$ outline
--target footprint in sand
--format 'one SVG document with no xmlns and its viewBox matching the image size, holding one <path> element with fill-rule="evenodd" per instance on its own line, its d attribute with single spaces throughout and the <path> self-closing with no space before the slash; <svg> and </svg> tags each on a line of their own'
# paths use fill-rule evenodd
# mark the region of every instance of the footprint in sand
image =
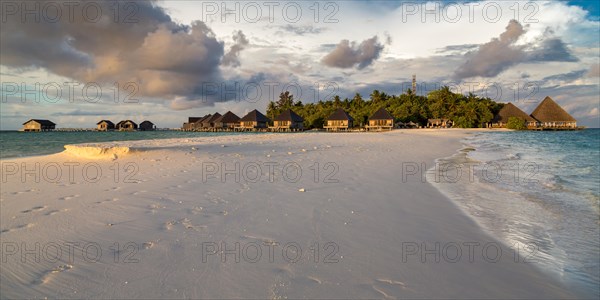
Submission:
<svg viewBox="0 0 600 300">
<path fill-rule="evenodd" d="M 22 211 L 20 212 L 24 214 L 33 212 L 43 210 L 48 207 L 44 206 L 37 206 L 35 207 L 34 207 L 30 209 Z"/>
<path fill-rule="evenodd" d="M 167 230 L 172 230 L 173 226 L 180 225 L 184 227 L 185 229 L 190 230 L 199 231 L 203 229 L 207 228 L 207 226 L 195 225 L 187 218 L 184 218 L 179 220 L 173 221 L 169 221 L 164 224 L 164 228 Z"/>
<path fill-rule="evenodd" d="M 72 269 L 74 267 L 71 265 L 67 264 L 65 265 L 61 265 L 51 270 L 47 271 L 41 275 L 38 279 L 34 281 L 34 284 L 44 284 L 48 282 L 55 276 L 59 273 L 67 271 Z"/>
<path fill-rule="evenodd" d="M 57 210 L 53 210 L 51 211 L 50 211 L 45 214 L 46 216 L 50 216 L 55 214 L 61 211 Z"/>
<path fill-rule="evenodd" d="M 60 201 L 65 200 L 65 201 L 67 200 L 71 200 L 75 198 L 80 197 L 80 195 L 76 194 L 75 195 L 67 196 L 59 198 L 58 200 L 62 200 Z"/>
<path fill-rule="evenodd" d="M 12 195 L 17 195 L 27 193 L 39 191 L 40 190 L 34 189 L 29 189 L 29 190 L 14 192 L 13 191 Z"/>
<path fill-rule="evenodd" d="M 133 196 L 137 195 L 148 192 L 144 190 L 139 190 L 141 191 L 137 191 L 130 194 L 133 195 L 135 195 Z"/>
<path fill-rule="evenodd" d="M 17 226 L 13 228 L 1 230 L 0 233 L 7 233 L 18 230 L 23 229 L 30 228 L 35 226 L 35 223 L 27 223 L 29 224 L 25 224 Z"/>
</svg>

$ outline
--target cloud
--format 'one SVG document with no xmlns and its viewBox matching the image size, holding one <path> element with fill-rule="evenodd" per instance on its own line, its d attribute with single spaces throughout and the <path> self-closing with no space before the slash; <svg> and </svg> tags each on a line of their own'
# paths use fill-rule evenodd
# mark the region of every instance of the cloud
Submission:
<svg viewBox="0 0 600 300">
<path fill-rule="evenodd" d="M 326 28 L 322 27 L 316 27 L 312 25 L 303 25 L 305 26 L 288 24 L 284 26 L 279 26 L 282 30 L 302 36 L 306 34 L 318 34 L 326 30 Z"/>
<path fill-rule="evenodd" d="M 520 23 L 512 19 L 506 28 L 505 32 L 502 33 L 499 38 L 494 38 L 489 42 L 480 46 L 478 50 L 467 54 L 467 61 L 455 71 L 454 77 L 460 79 L 478 76 L 487 77 L 494 77 L 511 66 L 520 62 L 524 59 L 525 55 L 523 51 L 523 47 L 514 45 L 517 40 L 526 32 Z"/>
<path fill-rule="evenodd" d="M 351 42 L 348 40 L 343 40 L 336 46 L 334 50 L 322 58 L 321 62 L 327 66 L 337 68 L 352 68 L 356 66 L 357 69 L 362 69 L 368 66 L 379 57 L 384 47 L 378 40 L 377 36 L 363 41 L 357 46 L 355 42 Z"/>
<path fill-rule="evenodd" d="M 113 115 L 117 115 L 117 113 L 113 111 L 114 112 L 102 111 L 83 111 L 79 109 L 78 109 L 67 112 L 60 112 L 52 113 L 51 116 L 92 116 Z"/>
<path fill-rule="evenodd" d="M 546 82 L 547 81 L 559 81 L 570 82 L 580 78 L 584 76 L 588 70 L 582 69 L 584 70 L 578 70 L 567 73 L 560 74 L 548 76 L 543 78 L 542 81 Z"/>
<path fill-rule="evenodd" d="M 586 75 L 588 77 L 600 77 L 600 64 L 597 63 L 592 65 Z"/>
<path fill-rule="evenodd" d="M 231 47 L 229 52 L 224 55 L 222 60 L 222 64 L 226 66 L 239 67 L 240 65 L 239 57 L 239 53 L 246 48 L 249 43 L 249 41 L 241 30 L 234 32 L 233 38 L 234 43 Z"/>
<path fill-rule="evenodd" d="M 490 42 L 480 45 L 478 49 L 465 54 L 466 61 L 456 69 L 453 75 L 453 79 L 461 79 L 480 76 L 481 77 L 494 77 L 513 66 L 517 64 L 527 62 L 531 63 L 555 61 L 560 62 L 575 62 L 580 60 L 571 53 L 566 44 L 559 38 L 554 37 L 552 31 L 546 30 L 543 36 L 533 42 L 524 44 L 518 44 L 517 41 L 526 33 L 526 29 L 517 20 L 511 20 L 503 33 L 497 38 L 493 38 Z"/>
<path fill-rule="evenodd" d="M 125 6 L 133 3 L 136 8 L 132 24 L 123 21 L 115 22 L 112 15 L 106 14 L 97 23 L 83 18 L 84 14 L 76 11 L 74 21 L 64 16 L 54 23 L 49 23 L 43 17 L 40 22 L 22 22 L 19 14 L 7 17 L 7 22 L 3 23 L 0 32 L 2 39 L 0 45 L 1 59 L 0 64 L 13 69 L 44 69 L 50 73 L 83 82 L 118 82 L 124 85 L 128 82 L 135 82 L 139 87 L 139 95 L 159 99 L 173 99 L 180 97 L 195 99 L 202 96 L 204 82 L 224 82 L 221 72 L 222 58 L 227 64 L 239 65 L 238 54 L 248 42 L 243 33 L 239 32 L 233 37 L 236 43 L 225 56 L 224 42 L 219 41 L 211 29 L 203 22 L 195 21 L 189 26 L 175 23 L 165 11 L 156 5 L 157 1 L 135 1 L 121 2 L 101 1 L 94 4 L 101 6 L 103 12 L 110 12 L 115 10 L 128 11 Z M 210 99 L 205 104 L 210 106 L 215 99 Z"/>
<path fill-rule="evenodd" d="M 478 47 L 480 45 L 474 44 L 463 44 L 461 45 L 449 45 L 442 48 L 436 50 L 436 53 L 443 54 L 463 54 L 466 52 L 473 50 L 473 49 Z"/>
</svg>

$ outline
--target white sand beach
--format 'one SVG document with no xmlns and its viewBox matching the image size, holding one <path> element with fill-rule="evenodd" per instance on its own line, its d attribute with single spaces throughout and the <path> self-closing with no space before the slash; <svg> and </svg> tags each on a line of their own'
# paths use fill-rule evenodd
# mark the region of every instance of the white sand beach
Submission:
<svg viewBox="0 0 600 300">
<path fill-rule="evenodd" d="M 404 298 L 571 298 L 576 296 L 557 281 L 530 264 L 515 261 L 513 252 L 485 232 L 453 203 L 418 175 L 402 176 L 402 164 L 432 167 L 435 159 L 450 156 L 462 147 L 460 141 L 470 130 L 397 130 L 386 133 L 312 133 L 245 135 L 108 143 L 90 147 L 77 146 L 57 155 L 2 160 L 2 186 L 0 200 L 0 235 L 2 246 L 1 298 L 248 298 L 259 299 L 310 298 L 329 299 Z"/>
</svg>

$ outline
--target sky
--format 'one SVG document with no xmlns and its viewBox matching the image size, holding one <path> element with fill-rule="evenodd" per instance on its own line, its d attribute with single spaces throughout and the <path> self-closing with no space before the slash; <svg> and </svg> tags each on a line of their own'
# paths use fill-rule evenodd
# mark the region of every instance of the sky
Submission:
<svg viewBox="0 0 600 300">
<path fill-rule="evenodd" d="M 335 95 L 345 98 L 360 93 L 365 99 L 375 89 L 391 94 L 399 94 L 409 88 L 413 73 L 417 78 L 419 95 L 448 84 L 454 92 L 473 93 L 505 103 L 512 102 L 529 114 L 547 95 L 551 97 L 578 120 L 578 124 L 590 127 L 600 127 L 600 11 L 598 1 L 432 1 L 428 2 L 374 1 L 169 1 L 85 1 L 78 3 L 55 1 L 2 1 L 0 9 L 0 80 L 2 88 L 0 107 L 0 130 L 15 130 L 29 118 L 50 119 L 60 127 L 91 128 L 101 119 L 142 121 L 150 120 L 163 129 L 179 127 L 188 117 L 202 116 L 210 113 L 231 111 L 241 116 L 256 108 L 265 112 L 268 102 L 287 90 L 304 103 L 330 99 Z"/>
</svg>

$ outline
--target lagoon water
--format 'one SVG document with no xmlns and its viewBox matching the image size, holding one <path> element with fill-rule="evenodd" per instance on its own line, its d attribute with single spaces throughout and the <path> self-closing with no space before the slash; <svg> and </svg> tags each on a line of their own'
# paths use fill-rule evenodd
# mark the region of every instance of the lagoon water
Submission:
<svg viewBox="0 0 600 300">
<path fill-rule="evenodd" d="M 192 132 L 174 131 L 145 131 L 123 132 L 116 131 L 102 132 L 90 131 L 68 132 L 55 131 L 47 132 L 30 132 L 8 131 L 0 131 L 0 159 L 51 154 L 64 151 L 64 145 L 71 144 L 134 140 L 148 140 L 178 138 L 203 137 L 238 134 L 262 134 L 260 133 L 209 132 Z"/>
<path fill-rule="evenodd" d="M 588 129 L 581 131 L 544 132 L 482 132 L 474 133 L 464 140 L 465 148 L 452 157 L 439 160 L 439 168 L 430 170 L 427 179 L 437 187 L 477 221 L 484 229 L 511 247 L 515 261 L 534 264 L 562 280 L 575 291 L 581 292 L 588 297 L 599 296 L 600 268 L 600 215 L 599 210 L 600 188 L 600 129 Z"/>
</svg>

